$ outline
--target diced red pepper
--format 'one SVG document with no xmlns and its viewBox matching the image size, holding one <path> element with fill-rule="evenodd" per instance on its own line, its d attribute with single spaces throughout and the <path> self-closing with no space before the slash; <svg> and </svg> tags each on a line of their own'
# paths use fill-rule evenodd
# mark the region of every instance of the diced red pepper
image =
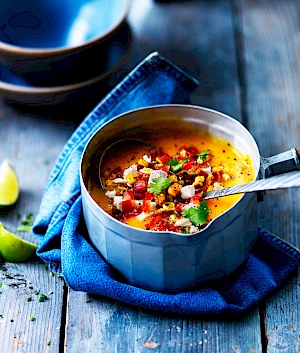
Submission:
<svg viewBox="0 0 300 353">
<path fill-rule="evenodd" d="M 160 170 L 162 170 L 168 173 L 170 169 L 170 166 L 163 165 L 165 166 L 161 166 L 157 169 Z"/>
<path fill-rule="evenodd" d="M 145 195 L 145 200 L 152 200 L 152 193 L 148 192 L 146 192 Z"/>
<path fill-rule="evenodd" d="M 140 179 L 146 181 L 144 182 L 148 182 L 149 176 L 150 178 L 150 174 L 145 173 L 141 172 L 139 172 L 139 177 Z"/>
<path fill-rule="evenodd" d="M 178 212 L 182 213 L 183 209 L 183 207 L 186 205 L 184 203 L 178 202 L 175 207 L 175 208 Z"/>
<path fill-rule="evenodd" d="M 183 170 L 188 170 L 192 169 L 193 165 L 193 162 L 187 162 L 183 164 L 182 167 Z"/>
<path fill-rule="evenodd" d="M 161 163 L 164 164 L 169 160 L 172 159 L 170 158 L 172 157 L 167 154 L 162 154 L 164 155 L 160 156 Z"/>
<path fill-rule="evenodd" d="M 143 205 L 142 207 L 144 212 L 149 212 L 150 210 L 150 205 L 151 201 L 149 200 L 143 200 Z"/>
<path fill-rule="evenodd" d="M 199 193 L 193 196 L 190 200 L 191 204 L 192 203 L 198 204 L 199 203 L 201 198 L 202 198 L 203 194 L 203 192 Z"/>
<path fill-rule="evenodd" d="M 134 200 L 134 195 L 132 191 L 130 190 L 126 190 L 123 195 L 123 199 L 126 200 Z"/>
<path fill-rule="evenodd" d="M 133 191 L 135 199 L 144 199 L 146 190 L 147 190 L 147 185 L 145 181 L 143 180 L 139 180 L 134 183 Z"/>
<path fill-rule="evenodd" d="M 162 220 L 162 216 L 158 215 L 154 217 L 153 217 L 150 222 L 149 226 L 151 227 L 149 228 L 152 228 L 156 226 L 158 226 L 158 225 Z"/>
<path fill-rule="evenodd" d="M 134 209 L 135 204 L 134 201 L 130 200 L 123 200 L 121 206 L 122 204 L 122 212 L 125 213 L 132 212 Z"/>
</svg>

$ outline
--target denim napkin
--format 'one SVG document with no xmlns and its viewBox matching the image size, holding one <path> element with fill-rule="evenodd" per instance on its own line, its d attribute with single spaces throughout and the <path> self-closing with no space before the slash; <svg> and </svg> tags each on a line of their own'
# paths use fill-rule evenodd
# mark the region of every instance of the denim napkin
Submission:
<svg viewBox="0 0 300 353">
<path fill-rule="evenodd" d="M 39 213 L 36 219 L 33 231 L 40 243 L 37 253 L 40 258 L 48 263 L 51 269 L 62 274 L 71 289 L 102 295 L 134 305 L 155 310 L 181 314 L 204 315 L 213 315 L 244 312 L 254 306 L 262 299 L 281 285 L 297 268 L 300 258 L 298 251 L 266 231 L 258 230 L 258 240 L 248 259 L 240 268 L 220 282 L 217 287 L 197 289 L 174 294 L 158 293 L 134 287 L 123 282 L 116 271 L 110 267 L 90 244 L 83 220 L 79 176 L 79 165 L 82 152 L 89 139 L 99 127 L 112 118 L 129 110 L 159 104 L 184 103 L 197 85 L 196 81 L 157 53 L 152 53 L 124 79 L 84 120 L 71 137 L 62 152 L 53 171 L 42 199 Z"/>
</svg>

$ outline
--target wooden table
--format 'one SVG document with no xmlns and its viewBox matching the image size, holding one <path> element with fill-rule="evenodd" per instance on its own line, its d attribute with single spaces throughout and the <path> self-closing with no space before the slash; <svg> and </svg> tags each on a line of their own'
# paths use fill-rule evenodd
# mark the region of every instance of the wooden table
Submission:
<svg viewBox="0 0 300 353">
<path fill-rule="evenodd" d="M 300 38 L 299 16 L 300 6 L 298 0 L 208 0 L 165 3 L 154 2 L 150 0 L 134 0 L 129 19 L 135 39 L 132 53 L 126 65 L 129 70 L 150 52 L 158 51 L 200 80 L 200 86 L 192 97 L 192 103 L 223 111 L 243 122 L 255 137 L 263 156 L 269 156 L 299 145 L 300 125 Z M 53 352 L 79 353 L 94 352 L 192 352 L 253 353 L 257 352 L 292 353 L 300 352 L 300 291 L 299 277 L 294 277 L 276 293 L 263 302 L 250 313 L 239 319 L 199 319 L 157 314 L 108 299 L 69 290 L 61 279 L 51 275 L 39 261 L 20 264 L 0 263 L 0 315 L 0 352 L 7 353 L 17 352 L 28 353 Z M 19 176 L 21 189 L 19 201 L 14 209 L 0 214 L 0 220 L 13 232 L 20 222 L 18 215 L 37 214 L 43 191 L 56 159 L 67 140 L 76 127 L 78 120 L 85 117 L 66 114 L 65 119 L 49 118 L 14 111 L 2 102 L 0 108 L 0 159 L 9 158 L 13 163 Z M 269 193 L 260 207 L 258 224 L 300 248 L 300 190 L 292 190 Z M 54 291 L 44 303 L 39 303 L 34 293 L 35 289 L 45 294 Z M 26 239 L 34 240 L 31 234 L 25 235 Z M 31 294 L 32 302 L 25 301 Z M 30 321 L 32 315 L 36 320 Z"/>
</svg>

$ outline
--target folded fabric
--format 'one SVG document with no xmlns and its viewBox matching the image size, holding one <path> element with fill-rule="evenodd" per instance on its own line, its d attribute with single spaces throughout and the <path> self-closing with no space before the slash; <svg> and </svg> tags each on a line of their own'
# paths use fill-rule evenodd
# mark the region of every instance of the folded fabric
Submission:
<svg viewBox="0 0 300 353">
<path fill-rule="evenodd" d="M 116 116 L 129 110 L 153 105 L 185 102 L 198 82 L 158 54 L 154 53 L 149 56 L 122 81 L 87 117 L 76 130 L 64 148 L 51 176 L 43 197 L 39 213 L 32 230 L 41 242 L 37 253 L 54 271 L 62 273 L 67 283 L 72 289 L 107 296 L 130 304 L 152 309 L 183 314 L 221 314 L 242 312 L 252 307 L 268 294 L 273 291 L 296 270 L 300 257 L 298 251 L 265 231 L 259 230 L 258 240 L 248 259 L 240 268 L 220 282 L 217 287 L 191 290 L 175 294 L 169 294 L 153 292 L 134 287 L 123 282 L 119 275 L 106 263 L 89 242 L 82 215 L 79 175 L 79 167 L 81 155 L 90 137 L 105 123 Z"/>
</svg>

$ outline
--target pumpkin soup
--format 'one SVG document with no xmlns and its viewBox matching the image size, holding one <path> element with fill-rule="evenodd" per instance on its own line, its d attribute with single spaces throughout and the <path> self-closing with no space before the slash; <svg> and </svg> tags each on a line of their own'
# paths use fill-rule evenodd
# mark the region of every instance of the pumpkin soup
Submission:
<svg viewBox="0 0 300 353">
<path fill-rule="evenodd" d="M 116 154 L 109 156 L 103 165 L 105 190 L 101 189 L 100 184 L 97 178 L 89 183 L 89 192 L 94 200 L 108 213 L 116 219 L 133 227 L 155 231 L 171 231 L 186 234 L 196 233 L 212 220 L 223 213 L 240 199 L 241 195 L 233 195 L 215 199 L 202 200 L 203 192 L 253 181 L 255 174 L 250 157 L 240 152 L 228 142 L 213 136 L 201 133 L 195 133 L 194 135 L 165 137 L 156 142 L 154 148 L 149 149 L 149 146 L 139 146 L 125 147 Z"/>
</svg>

